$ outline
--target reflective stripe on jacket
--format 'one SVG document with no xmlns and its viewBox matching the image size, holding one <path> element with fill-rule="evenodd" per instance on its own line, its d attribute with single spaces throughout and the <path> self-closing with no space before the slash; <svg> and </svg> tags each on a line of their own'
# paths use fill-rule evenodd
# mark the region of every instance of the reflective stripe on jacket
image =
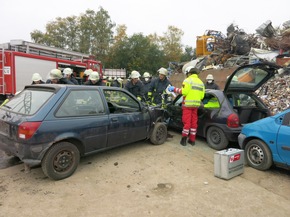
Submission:
<svg viewBox="0 0 290 217">
<path fill-rule="evenodd" d="M 184 97 L 184 106 L 189 107 L 198 107 L 201 105 L 201 101 L 204 97 L 205 91 L 204 83 L 198 78 L 198 75 L 194 74 L 184 80 L 182 84 L 182 94 Z"/>
</svg>

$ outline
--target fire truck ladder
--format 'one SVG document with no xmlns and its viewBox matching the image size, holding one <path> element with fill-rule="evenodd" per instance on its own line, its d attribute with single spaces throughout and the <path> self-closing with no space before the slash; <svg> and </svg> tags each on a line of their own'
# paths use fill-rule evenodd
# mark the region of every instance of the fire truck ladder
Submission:
<svg viewBox="0 0 290 217">
<path fill-rule="evenodd" d="M 22 52 L 26 53 L 39 55 L 44 56 L 57 58 L 67 60 L 80 60 L 89 59 L 90 55 L 72 51 L 70 51 L 58 48 L 52 47 L 47 46 L 30 42 L 29 42 L 22 40 L 11 40 L 9 46 L 10 44 L 10 50 L 13 50 L 18 52 Z"/>
<path fill-rule="evenodd" d="M 1 92 L 4 96 L 5 94 L 5 87 L 4 72 L 5 56 L 5 52 L 4 54 L 5 49 L 4 48 L 4 44 L 0 44 L 0 50 L 1 54 L 0 63 L 0 94 Z"/>
</svg>

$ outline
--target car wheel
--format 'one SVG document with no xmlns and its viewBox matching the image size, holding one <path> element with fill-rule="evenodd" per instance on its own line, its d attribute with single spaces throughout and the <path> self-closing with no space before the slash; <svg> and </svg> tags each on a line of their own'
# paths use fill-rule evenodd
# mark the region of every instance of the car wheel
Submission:
<svg viewBox="0 0 290 217">
<path fill-rule="evenodd" d="M 75 171 L 79 163 L 80 159 L 80 155 L 79 151 L 77 147 L 71 143 L 67 142 L 61 142 L 54 145 L 48 150 L 43 159 L 41 164 L 44 174 L 50 178 L 56 180 L 60 180 L 68 177 L 72 175 Z"/>
<path fill-rule="evenodd" d="M 150 137 L 150 141 L 155 145 L 159 145 L 164 143 L 166 141 L 167 137 L 167 128 L 165 124 L 158 122 L 157 122 L 154 127 L 154 128 Z"/>
<path fill-rule="evenodd" d="M 221 150 L 226 148 L 227 147 L 229 142 L 223 131 L 220 128 L 213 126 L 207 130 L 206 137 L 207 142 L 210 147 L 216 150 Z"/>
<path fill-rule="evenodd" d="M 245 147 L 245 152 L 247 164 L 252 167 L 259 170 L 266 170 L 270 168 L 272 166 L 273 162 L 272 158 L 272 154 L 270 150 L 266 144 L 263 141 L 255 139 L 248 142 Z"/>
</svg>

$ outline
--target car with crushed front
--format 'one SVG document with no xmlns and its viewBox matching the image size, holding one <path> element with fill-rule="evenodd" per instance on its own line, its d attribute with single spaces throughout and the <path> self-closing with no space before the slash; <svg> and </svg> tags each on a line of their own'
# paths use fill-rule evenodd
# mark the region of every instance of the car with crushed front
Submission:
<svg viewBox="0 0 290 217">
<path fill-rule="evenodd" d="M 275 64 L 267 62 L 268 63 L 260 63 L 244 65 L 236 69 L 229 77 L 226 82 L 224 90 L 218 90 L 206 89 L 204 98 L 202 102 L 202 106 L 198 108 L 198 124 L 197 135 L 206 139 L 208 145 L 212 148 L 218 150 L 226 149 L 229 143 L 238 143 L 238 136 L 244 124 L 250 123 L 272 115 L 270 110 L 262 100 L 258 96 L 256 92 L 259 88 L 277 73 L 280 67 Z M 174 128 L 181 131 L 183 127 L 182 118 L 182 95 L 180 94 L 170 103 L 167 106 L 165 117 L 170 128 Z"/>
<path fill-rule="evenodd" d="M 150 140 L 155 146 L 164 143 L 167 137 L 167 125 L 162 121 L 164 110 L 157 106 L 149 106 L 140 102 L 137 98 L 127 91 L 117 87 L 74 85 L 62 85 L 44 84 L 42 85 L 29 85 L 0 108 L 0 147 L 6 154 L 18 157 L 24 164 L 27 168 L 35 166 L 41 165 L 44 174 L 52 179 L 57 180 L 63 179 L 72 175 L 77 168 L 81 157 L 90 154 L 132 143 L 143 140 Z"/>
<path fill-rule="evenodd" d="M 238 140 L 240 148 L 245 150 L 245 159 L 247 164 L 252 167 L 259 170 L 267 170 L 273 165 L 284 168 L 290 169 L 290 108 L 284 111 L 273 116 L 262 119 L 249 124 L 247 124 L 243 127 L 241 132 L 238 137 Z"/>
</svg>

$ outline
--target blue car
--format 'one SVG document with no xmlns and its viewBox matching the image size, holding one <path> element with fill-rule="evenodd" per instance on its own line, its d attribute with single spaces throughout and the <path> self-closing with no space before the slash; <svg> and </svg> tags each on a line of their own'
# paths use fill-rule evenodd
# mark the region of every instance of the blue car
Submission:
<svg viewBox="0 0 290 217">
<path fill-rule="evenodd" d="M 9 155 L 16 156 L 25 163 L 27 167 L 41 165 L 43 171 L 45 175 L 53 179 L 58 180 L 66 178 L 73 174 L 79 163 L 80 157 L 142 140 L 150 140 L 153 144 L 158 145 L 164 143 L 167 137 L 167 127 L 162 121 L 163 114 L 164 110 L 158 107 L 148 106 L 137 100 L 137 98 L 127 91 L 123 89 L 114 87 L 101 87 L 86 85 L 53 85 L 46 84 L 42 85 L 32 85 L 28 86 L 0 108 L 0 148 Z"/>
<path fill-rule="evenodd" d="M 290 169 L 290 109 L 286 110 L 273 116 L 265 118 L 249 124 L 244 125 L 241 132 L 238 137 L 239 146 L 245 150 L 245 157 L 248 165 L 256 169 L 261 170 L 267 170 L 274 164 L 279 167 Z"/>
</svg>

